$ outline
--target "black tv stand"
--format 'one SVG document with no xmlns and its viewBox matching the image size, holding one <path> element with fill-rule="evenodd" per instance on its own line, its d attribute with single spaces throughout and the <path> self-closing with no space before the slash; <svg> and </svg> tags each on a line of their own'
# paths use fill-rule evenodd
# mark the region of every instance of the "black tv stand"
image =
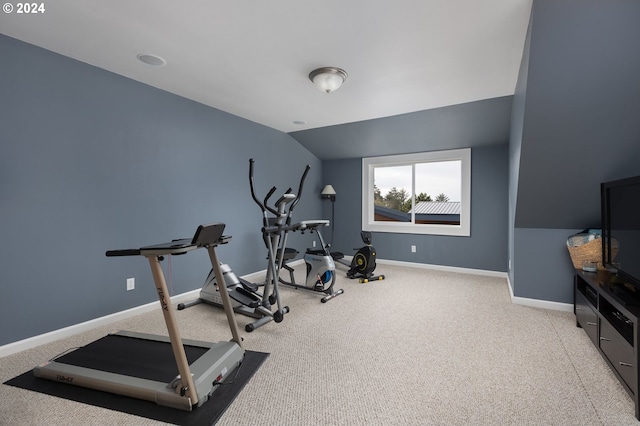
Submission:
<svg viewBox="0 0 640 426">
<path fill-rule="evenodd" d="M 623 386 L 635 402 L 635 417 L 640 421 L 640 401 L 638 393 L 639 375 L 639 339 L 640 297 L 633 292 L 633 287 L 629 287 L 616 276 L 605 271 L 591 272 L 586 272 L 578 270 L 575 275 L 574 282 L 574 310 L 577 326 L 583 328 Z"/>
</svg>

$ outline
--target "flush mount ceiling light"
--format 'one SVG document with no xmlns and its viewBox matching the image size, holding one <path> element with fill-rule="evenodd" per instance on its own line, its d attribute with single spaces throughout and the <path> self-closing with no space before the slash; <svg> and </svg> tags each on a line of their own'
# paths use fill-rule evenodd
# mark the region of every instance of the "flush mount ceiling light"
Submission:
<svg viewBox="0 0 640 426">
<path fill-rule="evenodd" d="M 309 75 L 309 78 L 319 90 L 328 93 L 332 92 L 338 89 L 346 79 L 348 75 L 344 70 L 336 67 L 323 67 L 312 71 Z"/>
<path fill-rule="evenodd" d="M 146 64 L 153 66 L 158 66 L 158 67 L 166 65 L 166 60 L 163 58 L 159 56 L 151 54 L 138 54 L 137 59 Z"/>
</svg>

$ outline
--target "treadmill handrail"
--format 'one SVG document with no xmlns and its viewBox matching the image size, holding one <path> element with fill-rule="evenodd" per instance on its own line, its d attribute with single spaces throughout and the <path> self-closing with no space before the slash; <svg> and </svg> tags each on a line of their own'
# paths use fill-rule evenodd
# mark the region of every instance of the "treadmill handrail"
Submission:
<svg viewBox="0 0 640 426">
<path fill-rule="evenodd" d="M 107 257 L 144 255 L 142 256 L 176 255 L 183 254 L 189 251 L 197 249 L 201 247 L 214 247 L 220 244 L 225 244 L 229 242 L 232 237 L 222 235 L 225 227 L 224 223 L 209 223 L 211 224 L 200 225 L 196 230 L 193 237 L 189 239 L 175 239 L 169 242 L 146 246 L 136 249 L 109 250 L 105 253 Z"/>
</svg>

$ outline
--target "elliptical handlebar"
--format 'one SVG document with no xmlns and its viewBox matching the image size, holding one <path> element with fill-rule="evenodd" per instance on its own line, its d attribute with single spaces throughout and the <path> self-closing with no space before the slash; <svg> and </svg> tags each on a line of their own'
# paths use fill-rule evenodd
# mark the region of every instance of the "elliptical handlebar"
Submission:
<svg viewBox="0 0 640 426">
<path fill-rule="evenodd" d="M 280 214 L 276 209 L 268 205 L 268 201 L 269 199 L 277 189 L 274 185 L 266 195 L 263 201 L 259 200 L 255 192 L 254 175 L 254 159 L 250 158 L 249 163 L 250 161 L 249 177 L 251 194 L 254 201 L 260 208 L 264 215 L 266 221 L 266 210 L 277 216 Z M 307 165 L 300 181 L 298 191 L 290 206 L 287 219 L 287 223 L 289 226 L 291 219 L 291 214 L 294 208 L 300 200 L 304 182 L 310 169 L 310 165 Z M 293 188 L 288 188 L 284 195 L 277 200 L 276 203 L 276 208 L 283 202 L 287 202 L 290 198 L 284 196 L 291 193 Z M 265 221 L 265 226 L 268 225 Z"/>
<path fill-rule="evenodd" d="M 255 193 L 254 180 L 254 176 L 253 178 L 254 172 L 254 161 L 255 160 L 251 159 L 249 160 L 250 164 L 249 177 L 251 194 L 253 199 L 258 206 L 260 207 L 263 212 L 266 210 L 264 205 L 257 197 Z M 274 185 L 265 199 L 265 200 L 277 189 Z"/>
<path fill-rule="evenodd" d="M 264 213 L 265 209 L 269 211 L 274 214 L 278 214 L 276 210 L 268 206 L 268 200 L 273 194 L 276 190 L 277 189 L 274 185 L 264 198 L 262 206 L 263 206 L 263 211 Z"/>
<path fill-rule="evenodd" d="M 303 174 L 300 181 L 298 191 L 295 198 L 290 207 L 289 212 L 292 213 L 292 212 L 299 201 L 302 193 L 304 182 L 309 171 L 311 167 L 307 165 Z M 287 220 L 287 225 L 290 225 L 291 219 L 291 214 L 290 214 Z"/>
</svg>

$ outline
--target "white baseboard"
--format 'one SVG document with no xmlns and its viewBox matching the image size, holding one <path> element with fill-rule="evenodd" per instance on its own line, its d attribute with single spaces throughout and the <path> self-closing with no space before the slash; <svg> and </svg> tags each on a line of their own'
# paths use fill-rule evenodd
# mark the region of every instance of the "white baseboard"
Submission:
<svg viewBox="0 0 640 426">
<path fill-rule="evenodd" d="M 392 260 L 376 259 L 376 263 L 409 267 L 426 269 L 450 272 L 464 273 L 468 274 L 488 276 L 499 277 L 506 277 L 507 273 L 504 272 L 474 269 L 469 268 L 455 267 L 431 264 L 427 264 Z"/>
<path fill-rule="evenodd" d="M 518 297 L 514 296 L 513 289 L 509 278 L 508 273 L 504 272 L 445 266 L 439 265 L 425 264 L 401 261 L 377 259 L 377 263 L 385 264 L 443 271 L 498 277 L 503 277 L 507 279 L 508 286 L 512 303 L 525 306 L 553 310 L 569 312 L 573 312 L 574 306 L 570 304 L 551 301 Z"/>
<path fill-rule="evenodd" d="M 551 310 L 570 312 L 574 312 L 574 305 L 565 303 L 535 299 L 518 297 L 512 296 L 512 303 L 520 305 Z"/>
<path fill-rule="evenodd" d="M 159 301 L 155 301 L 150 303 L 98 318 L 53 331 L 19 341 L 0 346 L 0 358 L 25 350 L 48 343 L 102 326 L 111 324 L 117 321 L 125 319 L 148 312 L 159 309 Z M 175 304 L 191 300 L 198 297 L 199 289 L 174 296 L 170 300 Z"/>
<path fill-rule="evenodd" d="M 133 308 L 60 329 L 19 341 L 0 346 L 0 358 L 25 350 L 48 343 L 118 321 L 158 309 L 160 303 L 156 301 Z M 573 312 L 573 305 L 563 303 L 518 297 L 514 296 L 511 284 L 507 273 L 503 272 L 418 263 L 391 260 L 377 259 L 377 263 L 392 265 L 452 272 L 507 278 L 512 303 L 527 306 L 546 309 Z M 171 297 L 172 305 L 198 298 L 199 289 L 197 289 Z M 266 273 L 266 269 L 241 277 L 249 281 L 264 279 Z M 303 258 L 289 263 L 293 266 L 304 263 Z M 351 256 L 345 256 L 346 260 Z"/>
<path fill-rule="evenodd" d="M 35 347 L 61 339 L 102 326 L 108 325 L 115 322 L 158 309 L 159 307 L 159 301 L 155 301 L 150 303 L 98 318 L 53 331 L 15 342 L 0 346 L 0 358 Z M 179 303 L 189 301 L 198 298 L 200 289 L 194 290 L 171 297 L 171 302 L 175 305 Z M 259 282 L 264 279 L 266 273 L 266 269 L 241 277 L 251 282 Z M 294 266 L 305 262 L 301 259 L 288 263 Z"/>
<path fill-rule="evenodd" d="M 568 312 L 574 312 L 574 305 L 572 304 L 549 301 L 537 299 L 518 297 L 514 296 L 512 283 L 510 281 L 508 274 L 507 275 L 508 287 L 509 289 L 512 303 L 520 305 L 538 308 L 561 311 Z"/>
</svg>

